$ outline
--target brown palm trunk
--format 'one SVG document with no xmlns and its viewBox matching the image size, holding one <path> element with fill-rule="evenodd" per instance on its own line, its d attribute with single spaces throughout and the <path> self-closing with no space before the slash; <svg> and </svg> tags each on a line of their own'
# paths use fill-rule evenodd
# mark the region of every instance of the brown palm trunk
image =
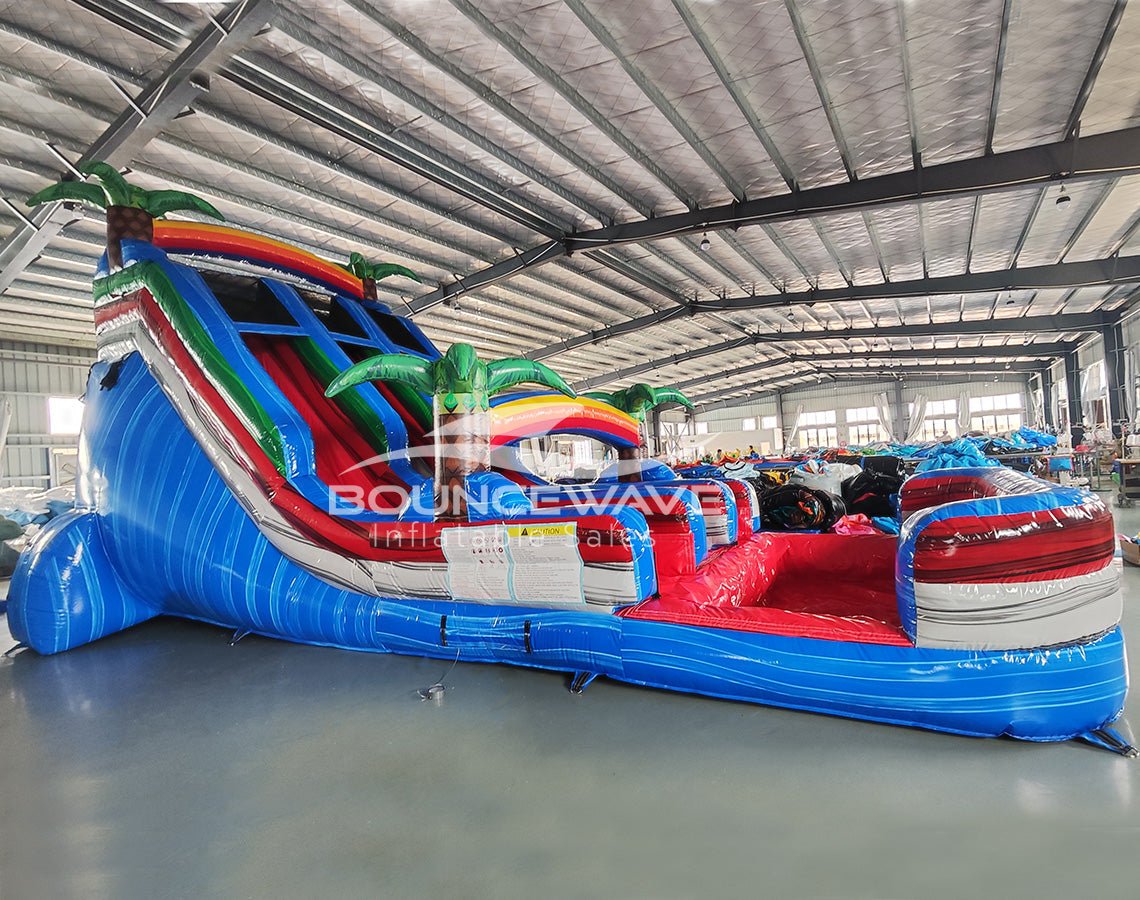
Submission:
<svg viewBox="0 0 1140 900">
<path fill-rule="evenodd" d="M 467 521 L 466 477 L 477 472 L 490 471 L 490 413 L 480 408 L 469 411 L 461 407 L 452 413 L 441 408 L 438 397 L 435 404 L 435 505 L 437 521 Z"/>
<path fill-rule="evenodd" d="M 366 277 L 362 279 L 362 294 L 364 299 L 374 301 L 378 300 L 377 284 L 375 279 Z"/>
<path fill-rule="evenodd" d="M 153 217 L 146 211 L 135 207 L 117 206 L 110 206 L 106 208 L 107 231 L 107 248 L 108 264 L 111 269 L 121 268 L 123 264 L 121 242 L 125 239 L 141 240 L 149 242 L 153 242 Z"/>
<path fill-rule="evenodd" d="M 649 444 L 645 444 L 645 422 L 637 422 L 637 435 L 638 445 L 634 447 L 618 447 L 618 481 L 641 481 L 641 462 L 649 453 Z"/>
<path fill-rule="evenodd" d="M 642 478 L 640 461 L 646 458 L 646 450 L 645 445 L 634 447 L 622 447 L 618 448 L 619 468 L 619 482 L 640 482 Z"/>
</svg>

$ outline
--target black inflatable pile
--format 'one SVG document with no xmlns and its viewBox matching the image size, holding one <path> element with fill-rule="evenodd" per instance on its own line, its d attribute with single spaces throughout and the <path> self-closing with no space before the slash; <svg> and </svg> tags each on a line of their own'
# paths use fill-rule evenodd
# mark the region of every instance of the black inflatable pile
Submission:
<svg viewBox="0 0 1140 900">
<path fill-rule="evenodd" d="M 877 457 L 874 464 L 841 484 L 842 497 L 827 491 L 796 484 L 787 484 L 783 473 L 763 472 L 746 480 L 753 485 L 759 498 L 762 529 L 772 531 L 828 531 L 845 515 L 863 514 L 870 518 L 895 516 L 895 511 L 890 497 L 899 491 L 903 480 L 902 461 L 892 457 Z"/>
</svg>

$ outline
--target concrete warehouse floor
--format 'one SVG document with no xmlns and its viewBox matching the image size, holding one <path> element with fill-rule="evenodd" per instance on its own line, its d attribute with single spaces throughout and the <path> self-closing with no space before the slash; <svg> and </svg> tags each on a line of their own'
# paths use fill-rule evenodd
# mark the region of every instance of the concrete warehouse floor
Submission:
<svg viewBox="0 0 1140 900">
<path fill-rule="evenodd" d="M 1140 897 L 1140 763 L 1078 744 L 1046 745 L 963 738 L 595 682 L 583 696 L 571 696 L 561 676 L 500 666 L 459 665 L 450 674 L 443 706 L 420 702 L 416 692 L 443 674 L 440 662 L 327 650 L 249 637 L 232 648 L 221 629 L 173 620 L 151 623 L 56 658 L 40 658 L 26 650 L 0 661 L 0 896 L 7 898 L 309 897 L 938 898 Z M 1125 571 L 1125 627 L 1136 654 L 1140 644 L 1140 569 Z M 1120 513 L 1120 531 L 1137 532 L 1140 509 Z M 1133 693 L 1127 711 L 1140 727 L 1140 697 Z"/>
</svg>

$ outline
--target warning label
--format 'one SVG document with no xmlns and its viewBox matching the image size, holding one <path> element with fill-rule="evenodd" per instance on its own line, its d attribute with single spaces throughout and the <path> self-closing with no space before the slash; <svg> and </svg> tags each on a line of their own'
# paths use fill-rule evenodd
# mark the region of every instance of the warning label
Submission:
<svg viewBox="0 0 1140 900">
<path fill-rule="evenodd" d="M 574 537 L 576 543 L 576 526 L 573 522 L 564 524 L 546 524 L 515 526 L 506 526 L 507 533 L 509 538 L 532 537 L 538 538 L 560 536 L 569 536 Z"/>
<path fill-rule="evenodd" d="M 583 584 L 584 566 L 578 547 L 575 523 L 524 525 L 492 525 L 467 528 L 446 528 L 441 533 L 442 549 L 448 564 L 449 592 L 457 599 L 485 602 L 527 603 L 562 607 L 582 605 L 585 601 Z"/>
</svg>

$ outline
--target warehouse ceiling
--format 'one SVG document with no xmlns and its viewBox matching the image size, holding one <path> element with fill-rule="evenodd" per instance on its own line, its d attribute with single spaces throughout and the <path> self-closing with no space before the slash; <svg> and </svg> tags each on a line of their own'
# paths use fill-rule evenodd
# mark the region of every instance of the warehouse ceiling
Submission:
<svg viewBox="0 0 1140 900">
<path fill-rule="evenodd" d="M 238 226 L 277 236 L 339 261 L 351 251 L 413 267 L 425 282 L 383 281 L 382 299 L 414 318 L 437 343 L 468 340 L 486 354 L 540 357 L 581 387 L 615 388 L 636 380 L 680 384 L 704 402 L 847 375 L 948 370 L 1029 372 L 1118 318 L 1140 294 L 1140 5 L 1117 0 L 719 0 L 370 0 L 222 3 L 95 0 L 0 1 L 0 261 L 0 334 L 39 341 L 93 344 L 90 275 L 101 244 L 102 216 L 75 210 L 36 240 L 22 199 L 65 173 L 123 117 L 138 114 L 115 157 L 143 187 L 180 187 L 207 198 Z M 227 38 L 212 50 L 208 91 L 196 75 L 188 114 L 181 99 L 160 121 L 161 90 L 179 82 L 178 54 L 213 35 Z"/>
</svg>

